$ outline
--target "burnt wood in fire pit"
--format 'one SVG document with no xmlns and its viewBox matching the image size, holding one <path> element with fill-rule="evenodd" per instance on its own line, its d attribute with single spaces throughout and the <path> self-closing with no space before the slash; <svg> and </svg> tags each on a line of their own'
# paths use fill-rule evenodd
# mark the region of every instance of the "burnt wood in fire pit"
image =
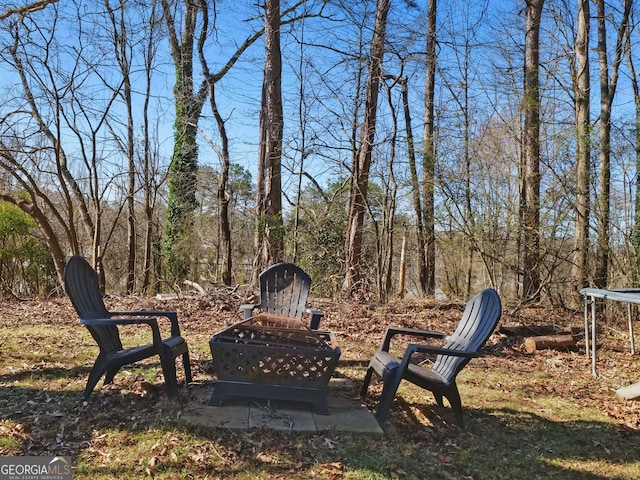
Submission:
<svg viewBox="0 0 640 480">
<path fill-rule="evenodd" d="M 235 324 L 214 335 L 209 342 L 213 359 L 213 364 L 217 377 L 209 404 L 221 406 L 226 398 L 236 397 L 281 400 L 310 403 L 318 414 L 328 415 L 328 410 L 326 394 L 329 381 L 336 368 L 341 353 L 332 332 L 312 331 L 297 319 L 270 314 L 261 314 Z"/>
</svg>

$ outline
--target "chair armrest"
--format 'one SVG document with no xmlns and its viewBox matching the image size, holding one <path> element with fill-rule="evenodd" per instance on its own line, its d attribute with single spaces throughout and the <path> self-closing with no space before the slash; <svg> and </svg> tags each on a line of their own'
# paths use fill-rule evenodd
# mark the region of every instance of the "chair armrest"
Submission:
<svg viewBox="0 0 640 480">
<path fill-rule="evenodd" d="M 324 316 L 324 312 L 323 311 L 311 309 L 307 308 L 306 310 L 305 308 L 305 313 L 312 315 L 311 316 L 310 326 L 311 330 L 317 330 L 319 326 L 321 320 Z"/>
<path fill-rule="evenodd" d="M 258 304 L 244 304 L 239 307 L 239 311 L 244 313 L 243 314 L 243 318 L 246 319 L 251 318 L 253 315 L 253 310 L 259 306 Z"/>
<path fill-rule="evenodd" d="M 395 327 L 391 326 L 386 328 L 382 343 L 380 350 L 389 351 L 391 339 L 397 334 L 408 335 L 421 338 L 445 338 L 448 336 L 441 332 L 432 331 L 406 327 Z"/>
<path fill-rule="evenodd" d="M 154 317 L 145 317 L 143 318 L 111 318 L 89 319 L 80 319 L 80 323 L 83 325 L 116 325 L 123 324 L 121 325 L 132 324 L 157 324 L 157 319 Z"/>
<path fill-rule="evenodd" d="M 143 318 L 119 318 L 97 319 L 80 319 L 80 324 L 87 326 L 106 326 L 129 325 L 140 325 L 144 324 L 149 325 L 152 331 L 153 341 L 156 348 L 160 351 L 162 341 L 156 317 L 145 317 Z"/>
<path fill-rule="evenodd" d="M 411 350 L 411 354 L 419 352 L 420 353 L 438 354 L 462 357 L 469 358 L 475 358 L 481 356 L 480 352 L 475 351 L 459 350 L 433 346 L 416 344 L 411 344 L 407 347 L 407 351 Z"/>
<path fill-rule="evenodd" d="M 146 310 L 141 311 L 112 311 L 108 312 L 113 316 L 124 317 L 132 316 L 157 317 L 165 317 L 170 320 L 171 324 L 171 336 L 180 336 L 180 329 L 178 319 L 177 312 L 173 311 L 164 311 Z"/>
<path fill-rule="evenodd" d="M 400 375 L 404 375 L 404 373 L 408 368 L 410 360 L 413 354 L 417 352 L 448 355 L 469 358 L 474 358 L 480 356 L 478 352 L 474 352 L 462 350 L 457 350 L 439 347 L 434 347 L 426 345 L 414 344 L 409 344 L 400 363 L 399 368 Z"/>
</svg>

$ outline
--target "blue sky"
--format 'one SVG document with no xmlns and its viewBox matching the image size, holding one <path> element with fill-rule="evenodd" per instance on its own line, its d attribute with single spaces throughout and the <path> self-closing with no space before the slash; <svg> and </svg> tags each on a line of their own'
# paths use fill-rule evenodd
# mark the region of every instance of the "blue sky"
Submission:
<svg viewBox="0 0 640 480">
<path fill-rule="evenodd" d="M 291 29 L 283 28 L 283 90 L 286 104 L 285 119 L 285 143 L 300 139 L 297 94 L 300 87 L 297 75 L 303 53 L 302 67 L 307 77 L 303 86 L 308 113 L 315 120 L 309 127 L 307 144 L 317 143 L 317 154 L 309 156 L 305 165 L 313 177 L 326 181 L 344 175 L 350 158 L 349 145 L 350 98 L 355 84 L 355 62 L 339 52 L 357 47 L 358 29 L 336 14 L 336 10 L 326 10 L 327 18 L 310 18 Z M 517 101 L 517 92 L 508 92 L 508 88 L 521 89 L 519 68 L 522 64 L 521 45 L 512 45 L 513 52 L 499 47 L 511 36 L 514 44 L 523 41 L 522 1 L 494 1 L 482 2 L 439 2 L 439 63 L 441 70 L 437 79 L 437 100 L 443 122 L 457 122 L 456 97 L 461 91 L 455 80 L 460 72 L 461 58 L 453 55 L 452 38 L 460 45 L 466 40 L 471 41 L 469 71 L 470 91 L 475 120 L 482 119 L 494 106 L 490 102 L 504 102 L 503 109 L 511 108 L 509 101 Z M 231 144 L 232 161 L 244 166 L 255 176 L 263 60 L 263 43 L 259 40 L 243 54 L 240 60 L 217 86 L 219 105 L 222 115 L 226 118 Z M 394 75 L 400 72 L 399 56 L 412 59 L 405 64 L 403 73 L 409 77 L 415 134 L 418 140 L 421 134 L 423 75 L 421 55 L 424 50 L 424 1 L 416 8 L 408 8 L 402 0 L 394 0 L 389 18 L 388 37 L 398 41 L 398 51 L 388 50 L 384 72 Z M 262 26 L 260 12 L 253 3 L 227 1 L 217 2 L 217 20 L 214 41 L 207 46 L 207 56 L 213 71 L 221 67 L 246 37 Z M 157 41 L 159 56 L 154 76 L 155 104 L 161 149 L 166 163 L 169 159 L 173 142 L 172 124 L 174 115 L 172 102 L 173 70 L 166 38 Z M 64 15 L 56 35 L 64 48 L 73 50 L 76 40 L 73 30 L 77 25 L 74 14 Z M 208 105 L 199 124 L 204 135 L 217 144 L 218 140 Z M 380 98 L 379 130 L 381 136 L 385 136 L 391 123 L 383 92 Z M 220 161 L 204 139 L 199 153 L 201 163 L 217 167 Z M 618 93 L 618 105 L 629 106 L 631 97 L 628 84 L 621 83 Z M 372 20 L 369 16 L 363 35 L 363 53 L 367 52 Z M 100 4 L 83 2 L 87 21 Z M 355 19 L 364 18 L 364 7 L 373 8 L 373 2 L 361 4 Z M 71 13 L 72 4 L 62 1 L 57 7 Z M 51 18 L 51 11 L 38 13 L 45 23 Z M 299 154 L 288 148 L 285 153 L 299 161 Z M 474 36 L 462 35 L 470 27 L 477 28 Z M 597 72 L 594 67 L 594 99 L 597 94 Z M 298 42 L 303 35 L 308 45 L 301 49 Z M 319 151 L 323 143 L 332 144 L 323 152 Z M 549 32 L 544 32 L 543 41 L 549 42 Z M 560 100 L 568 104 L 569 99 L 566 95 Z M 65 67 L 64 56 L 60 54 L 59 59 Z M 5 96 L 14 92 L 11 88 L 5 91 Z M 11 82 L 15 83 L 15 77 L 7 76 Z M 599 109 L 594 101 L 593 113 Z M 101 100 L 95 97 L 96 107 Z M 87 41 L 87 50 L 93 47 Z"/>
</svg>

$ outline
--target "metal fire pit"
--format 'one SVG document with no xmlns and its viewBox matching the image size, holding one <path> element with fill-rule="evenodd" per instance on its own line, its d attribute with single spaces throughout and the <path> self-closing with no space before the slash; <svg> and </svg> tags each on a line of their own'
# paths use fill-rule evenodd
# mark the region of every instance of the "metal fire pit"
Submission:
<svg viewBox="0 0 640 480">
<path fill-rule="evenodd" d="M 337 365 L 341 353 L 331 332 L 310 331 L 300 320 L 269 314 L 261 314 L 233 325 L 214 335 L 209 342 L 217 377 L 209 404 L 221 406 L 226 397 L 242 397 L 281 400 L 312 403 L 317 414 L 328 414 L 326 394 L 328 383 Z"/>
</svg>

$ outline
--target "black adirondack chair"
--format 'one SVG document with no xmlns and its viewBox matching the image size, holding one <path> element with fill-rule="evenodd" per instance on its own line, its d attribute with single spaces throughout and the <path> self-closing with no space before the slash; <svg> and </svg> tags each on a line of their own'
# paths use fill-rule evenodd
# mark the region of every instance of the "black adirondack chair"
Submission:
<svg viewBox="0 0 640 480">
<path fill-rule="evenodd" d="M 185 371 L 186 383 L 191 382 L 192 378 L 187 343 L 181 336 L 176 311 L 108 311 L 104 303 L 97 274 L 84 258 L 76 255 L 71 257 L 66 264 L 64 272 L 65 288 L 80 319 L 81 324 L 85 325 L 98 345 L 100 351 L 90 373 L 82 399 L 87 399 L 101 377 L 105 375 L 104 384 L 109 384 L 121 367 L 156 355 L 160 356 L 168 397 L 173 398 L 177 396 L 178 390 L 175 360 L 181 354 Z M 119 332 L 118 325 L 145 324 L 151 328 L 152 343 L 127 348 L 123 348 Z M 156 317 L 166 317 L 171 322 L 171 335 L 167 338 L 162 338 Z"/>
<path fill-rule="evenodd" d="M 259 276 L 260 296 L 260 303 L 240 305 L 240 309 L 244 314 L 245 319 L 249 318 L 254 315 L 254 310 L 257 309 L 262 312 L 302 319 L 304 314 L 311 315 L 310 326 L 311 330 L 317 330 L 324 314 L 322 311 L 305 308 L 311 285 L 311 278 L 299 267 L 294 264 L 282 262 L 265 269 Z"/>
<path fill-rule="evenodd" d="M 468 302 L 459 325 L 453 334 L 448 336 L 443 333 L 409 328 L 387 327 L 381 346 L 370 361 L 360 394 L 364 398 L 374 372 L 383 380 L 383 388 L 375 416 L 380 422 L 384 421 L 395 397 L 399 384 L 403 379 L 432 392 L 439 406 L 443 406 L 443 397 L 447 398 L 454 412 L 458 424 L 463 425 L 462 405 L 455 377 L 472 358 L 479 356 L 478 351 L 491 335 L 496 326 L 501 315 L 501 303 L 497 292 L 492 289 L 485 289 Z M 445 340 L 445 344 L 440 347 L 422 344 L 410 343 L 407 347 L 402 358 L 397 357 L 389 352 L 392 338 L 397 334 L 425 338 L 439 338 Z M 430 369 L 412 362 L 412 355 L 418 352 L 437 355 Z"/>
</svg>

